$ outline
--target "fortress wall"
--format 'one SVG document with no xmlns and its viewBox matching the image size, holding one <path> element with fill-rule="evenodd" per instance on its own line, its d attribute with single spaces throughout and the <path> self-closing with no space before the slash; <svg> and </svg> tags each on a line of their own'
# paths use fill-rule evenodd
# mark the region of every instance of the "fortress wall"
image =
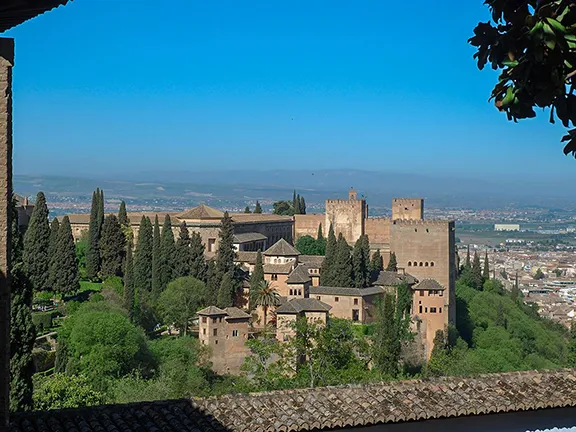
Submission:
<svg viewBox="0 0 576 432">
<path fill-rule="evenodd" d="M 374 245 L 382 245 L 389 244 L 390 240 L 390 228 L 391 220 L 388 218 L 369 218 L 365 220 L 365 234 L 368 235 L 371 246 Z"/>
<path fill-rule="evenodd" d="M 392 201 L 392 220 L 424 220 L 424 200 L 421 198 L 412 199 L 408 198 L 394 198 Z"/>
<path fill-rule="evenodd" d="M 325 225 L 325 214 L 308 214 L 304 215 L 294 215 L 294 238 L 295 240 L 303 236 L 308 235 L 316 239 L 319 225 L 322 224 L 323 231 L 323 235 L 326 237 L 328 234 L 329 226 Z"/>
<path fill-rule="evenodd" d="M 331 224 L 337 237 L 341 232 L 349 244 L 354 244 L 360 236 L 364 234 L 368 210 L 365 200 L 360 200 L 353 199 L 349 200 L 326 200 L 326 214 L 325 225 L 329 228 Z"/>
</svg>

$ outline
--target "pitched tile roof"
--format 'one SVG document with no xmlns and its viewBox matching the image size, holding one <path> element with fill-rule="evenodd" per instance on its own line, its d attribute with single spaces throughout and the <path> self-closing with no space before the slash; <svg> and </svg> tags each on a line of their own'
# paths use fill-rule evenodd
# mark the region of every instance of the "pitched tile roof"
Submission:
<svg viewBox="0 0 576 432">
<path fill-rule="evenodd" d="M 276 314 L 297 314 L 303 312 L 328 312 L 332 307 L 316 299 L 310 298 L 299 298 L 290 300 L 284 303 L 276 309 Z"/>
<path fill-rule="evenodd" d="M 3 0 L 2 5 L 0 5 L 0 33 L 1 33 L 26 21 L 62 5 L 67 4 L 69 0 L 30 0 L 26 1 L 14 0 Z"/>
<path fill-rule="evenodd" d="M 289 263 L 279 264 L 265 264 L 263 265 L 264 273 L 267 274 L 288 274 L 292 271 L 294 266 L 294 262 L 287 262 Z"/>
<path fill-rule="evenodd" d="M 228 307 L 224 310 L 228 316 L 226 319 L 230 318 L 231 319 L 242 319 L 244 318 L 249 319 L 250 317 L 251 316 L 242 310 L 236 307 Z"/>
<path fill-rule="evenodd" d="M 307 267 L 316 268 L 321 268 L 322 265 L 324 261 L 324 256 L 304 255 L 300 255 L 298 259 L 300 263 L 306 264 L 309 266 Z"/>
<path fill-rule="evenodd" d="M 227 314 L 226 310 L 221 309 L 215 306 L 209 306 L 197 312 L 197 315 L 209 315 L 207 316 L 216 315 L 225 315 Z"/>
<path fill-rule="evenodd" d="M 241 251 L 237 251 L 239 252 L 236 252 L 235 262 L 239 262 L 251 264 L 256 264 L 257 258 L 257 252 Z"/>
<path fill-rule="evenodd" d="M 413 284 L 417 281 L 414 277 L 408 274 L 402 274 L 395 272 L 385 270 L 380 272 L 377 279 L 374 283 L 374 285 L 381 286 L 394 286 L 399 285 L 403 283 Z"/>
<path fill-rule="evenodd" d="M 306 283 L 311 281 L 307 265 L 299 264 L 290 274 L 287 279 L 287 283 Z"/>
<path fill-rule="evenodd" d="M 440 283 L 433 279 L 424 279 L 412 287 L 415 290 L 443 290 L 445 289 Z"/>
<path fill-rule="evenodd" d="M 285 239 L 281 238 L 281 239 L 264 252 L 264 255 L 271 256 L 299 256 L 300 252 L 294 247 L 288 243 Z"/>
<path fill-rule="evenodd" d="M 385 291 L 382 287 L 378 286 L 362 288 L 331 287 L 321 286 L 317 286 L 315 287 L 310 287 L 310 295 L 314 294 L 315 295 L 330 295 L 353 296 L 365 296 L 384 293 Z"/>
<path fill-rule="evenodd" d="M 215 209 L 204 204 L 200 204 L 200 205 L 196 207 L 183 212 L 178 215 L 178 218 L 183 219 L 223 219 L 224 213 L 219 210 Z"/>
<path fill-rule="evenodd" d="M 266 236 L 260 233 L 250 232 L 251 233 L 246 233 L 234 234 L 233 237 L 233 243 L 248 243 L 256 241 L 268 240 Z"/>
<path fill-rule="evenodd" d="M 85 432 L 108 431 L 112 432 L 153 431 L 200 431 L 213 432 L 226 430 L 236 432 L 308 431 L 320 429 L 335 429 L 420 420 L 576 406 L 576 369 L 562 369 L 549 371 L 533 371 L 483 375 L 474 377 L 452 377 L 291 390 L 245 394 L 236 394 L 196 399 L 138 403 L 41 412 L 25 412 L 12 415 L 10 432 Z"/>
</svg>

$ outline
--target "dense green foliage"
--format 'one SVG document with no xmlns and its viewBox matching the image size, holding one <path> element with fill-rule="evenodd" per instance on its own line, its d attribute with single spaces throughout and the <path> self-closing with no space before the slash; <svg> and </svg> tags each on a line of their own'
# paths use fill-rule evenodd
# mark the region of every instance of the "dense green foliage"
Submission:
<svg viewBox="0 0 576 432">
<path fill-rule="evenodd" d="M 280 297 L 278 293 L 274 287 L 269 281 L 261 280 L 259 284 L 256 287 L 255 291 L 252 296 L 254 307 L 262 307 L 263 311 L 264 325 L 268 324 L 268 311 L 270 307 L 278 306 L 280 303 Z"/>
<path fill-rule="evenodd" d="M 277 202 L 273 203 L 273 213 L 278 215 L 293 216 L 294 214 L 294 210 L 293 206 L 291 202 L 282 200 Z"/>
<path fill-rule="evenodd" d="M 36 202 L 24 238 L 23 260 L 24 266 L 24 270 L 30 281 L 33 287 L 34 291 L 43 291 L 48 289 L 48 280 L 50 260 L 48 253 L 50 246 L 50 228 L 48 220 L 48 210 L 44 193 L 38 192 Z"/>
<path fill-rule="evenodd" d="M 384 270 L 383 262 L 383 258 L 381 254 L 379 248 L 372 256 L 370 263 L 370 269 L 373 274 L 376 275 L 381 271 Z"/>
<path fill-rule="evenodd" d="M 262 253 L 259 249 L 257 253 L 256 263 L 253 271 L 250 277 L 250 292 L 249 309 L 252 310 L 255 308 L 255 295 L 258 291 L 261 285 L 264 281 L 264 273 L 263 266 Z"/>
<path fill-rule="evenodd" d="M 353 276 L 352 274 L 353 285 L 357 288 L 363 288 L 369 286 L 371 283 L 370 256 L 370 249 L 368 235 L 362 235 L 356 242 L 352 254 L 352 264 Z"/>
<path fill-rule="evenodd" d="M 330 225 L 325 251 L 325 257 L 321 268 L 320 277 L 320 281 L 321 285 L 326 286 L 336 286 L 335 273 L 337 247 L 337 240 L 335 236 L 334 230 L 332 225 Z"/>
<path fill-rule="evenodd" d="M 69 294 L 78 291 L 79 287 L 79 277 L 78 266 L 76 258 L 76 249 L 70 223 L 68 216 L 63 217 L 59 230 L 56 248 L 56 255 L 54 261 L 54 267 L 52 270 L 54 281 L 52 288 L 54 291 L 63 294 Z"/>
<path fill-rule="evenodd" d="M 162 272 L 161 265 L 162 267 L 161 244 L 161 237 L 158 216 L 156 215 L 153 228 L 152 258 L 152 270 L 151 289 L 152 299 L 156 300 L 160 294 L 162 290 Z"/>
<path fill-rule="evenodd" d="M 136 292 L 140 294 L 148 293 L 151 291 L 152 271 L 153 234 L 152 231 L 152 226 L 149 218 L 142 216 L 140 227 L 138 234 L 138 238 L 134 255 L 134 283 Z"/>
<path fill-rule="evenodd" d="M 174 277 L 183 277 L 190 276 L 192 261 L 192 256 L 191 241 L 188 228 L 184 220 L 180 225 L 178 238 L 175 245 L 174 268 Z"/>
<path fill-rule="evenodd" d="M 390 257 L 388 264 L 386 268 L 387 271 L 398 272 L 396 255 L 394 252 L 391 252 Z"/>
<path fill-rule="evenodd" d="M 35 378 L 34 407 L 37 410 L 49 410 L 71 408 L 86 406 L 102 405 L 105 401 L 105 394 L 94 390 L 88 381 L 85 376 L 71 375 L 66 375 L 62 373 L 57 373 L 50 376 L 45 376 L 39 375 Z"/>
<path fill-rule="evenodd" d="M 160 271 L 161 293 L 165 289 L 169 282 L 173 280 L 175 272 L 174 268 L 175 264 L 175 259 L 176 249 L 173 231 L 172 230 L 172 225 L 170 216 L 166 213 L 161 236 L 160 247 L 160 252 L 161 256 L 160 261 Z"/>
<path fill-rule="evenodd" d="M 98 188 L 93 193 L 88 234 L 88 244 L 86 252 L 86 275 L 89 280 L 99 280 L 100 264 L 100 238 L 104 215 L 103 212 L 103 191 L 102 194 Z"/>
<path fill-rule="evenodd" d="M 306 235 L 298 238 L 295 243 L 296 248 L 301 254 L 306 255 L 316 255 L 321 256 L 325 254 L 326 243 L 324 239 L 316 240 L 312 236 Z"/>
<path fill-rule="evenodd" d="M 222 308 L 231 307 L 233 304 L 234 295 L 236 286 L 234 279 L 234 275 L 232 271 L 228 271 L 230 272 L 225 273 L 221 280 L 216 301 L 216 306 Z"/>
<path fill-rule="evenodd" d="M 205 302 L 206 288 L 205 284 L 201 281 L 190 276 L 179 278 L 169 283 L 167 287 L 162 293 L 158 301 L 158 306 L 161 316 L 166 324 L 172 324 L 179 330 L 181 335 L 186 336 L 192 320 L 196 313 Z"/>
<path fill-rule="evenodd" d="M 202 239 L 199 232 L 193 232 L 191 239 L 190 247 L 191 251 L 191 256 L 190 275 L 200 280 L 205 281 L 207 280 L 207 265 L 205 255 L 205 247 L 202 241 Z"/>
<path fill-rule="evenodd" d="M 233 272 L 234 268 L 234 261 L 235 253 L 233 247 L 233 240 L 234 230 L 231 217 L 229 215 L 226 211 L 221 221 L 221 225 L 219 235 L 219 243 L 216 258 L 216 269 L 220 281 L 226 273 Z"/>
<path fill-rule="evenodd" d="M 60 228 L 60 224 L 57 218 L 54 218 L 50 225 L 50 239 L 48 253 L 49 261 L 49 265 L 48 286 L 53 287 L 55 282 L 57 267 L 57 252 L 58 236 Z"/>
<path fill-rule="evenodd" d="M 488 62 L 493 69 L 502 71 L 491 95 L 498 109 L 506 113 L 508 121 L 536 117 L 535 108 L 550 108 L 550 122 L 555 123 L 555 117 L 559 118 L 565 127 L 574 126 L 576 118 L 576 95 L 573 94 L 576 82 L 576 13 L 573 0 L 528 0 L 520 2 L 515 0 L 485 1 L 491 10 L 492 20 L 485 23 L 479 23 L 474 30 L 474 36 L 468 41 L 478 49 L 474 55 L 481 70 Z M 576 129 L 572 128 L 562 140 L 568 142 L 564 148 L 564 153 L 576 155 Z"/>
<path fill-rule="evenodd" d="M 100 242 L 101 270 L 101 278 L 105 279 L 111 276 L 123 276 L 123 267 L 126 250 L 126 239 L 120 223 L 118 219 L 115 215 L 111 214 L 106 217 L 103 224 Z"/>
<path fill-rule="evenodd" d="M 332 286 L 343 287 L 352 287 L 353 283 L 353 269 L 352 264 L 351 249 L 341 232 L 338 237 L 336 250 L 335 263 L 334 267 L 332 271 L 333 277 L 332 282 Z"/>
<path fill-rule="evenodd" d="M 260 201 L 256 201 L 254 212 L 256 214 L 261 214 L 262 212 L 262 208 L 259 202 Z"/>
<path fill-rule="evenodd" d="M 134 322 L 136 305 L 135 304 L 135 293 L 134 274 L 133 251 L 133 247 L 131 242 L 129 242 L 127 248 L 125 264 L 124 271 L 124 277 L 123 281 L 124 285 L 123 302 L 123 306 L 128 312 L 131 322 Z"/>
</svg>

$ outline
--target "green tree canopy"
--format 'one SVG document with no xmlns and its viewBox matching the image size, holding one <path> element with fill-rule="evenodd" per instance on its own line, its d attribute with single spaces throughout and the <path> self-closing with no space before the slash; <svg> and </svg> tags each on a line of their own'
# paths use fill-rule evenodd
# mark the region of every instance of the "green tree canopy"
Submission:
<svg viewBox="0 0 576 432">
<path fill-rule="evenodd" d="M 165 216 L 161 237 L 160 251 L 161 255 L 161 291 L 165 289 L 169 282 L 173 280 L 176 248 L 172 228 L 171 217 L 167 214 Z"/>
<path fill-rule="evenodd" d="M 61 373 L 57 373 L 49 376 L 38 376 L 35 381 L 34 404 L 35 410 L 41 411 L 72 408 L 77 408 L 85 406 L 103 405 L 106 401 L 105 394 L 94 390 L 85 376 L 68 375 Z"/>
<path fill-rule="evenodd" d="M 149 218 L 142 216 L 134 257 L 134 280 L 135 290 L 142 294 L 151 292 L 152 268 L 153 236 L 152 225 Z"/>
<path fill-rule="evenodd" d="M 207 281 L 207 264 L 205 256 L 205 247 L 202 242 L 202 238 L 198 232 L 193 232 L 192 234 L 190 247 L 191 251 L 191 262 L 190 275 L 198 279 L 203 281 Z"/>
<path fill-rule="evenodd" d="M 57 258 L 54 263 L 55 267 L 53 271 L 54 277 L 54 281 L 53 290 L 60 293 L 67 294 L 76 292 L 79 288 L 79 279 L 78 266 L 76 258 L 76 249 L 70 223 L 68 216 L 64 216 L 59 230 L 57 248 L 56 254 Z"/>
<path fill-rule="evenodd" d="M 229 216 L 228 212 L 225 212 L 221 222 L 218 251 L 216 257 L 216 267 L 220 280 L 221 280 L 226 273 L 232 273 L 234 269 L 234 261 L 235 253 L 233 247 L 233 240 L 234 230 L 231 217 Z"/>
<path fill-rule="evenodd" d="M 105 279 L 111 276 L 122 276 L 122 270 L 126 249 L 126 239 L 118 219 L 115 215 L 111 214 L 105 218 L 102 230 L 100 242 L 101 272 L 101 278 Z"/>
<path fill-rule="evenodd" d="M 253 271 L 250 277 L 250 302 L 249 306 L 252 311 L 256 306 L 256 294 L 259 292 L 262 282 L 264 282 L 264 273 L 263 266 L 262 253 L 259 249 L 257 253 L 256 263 Z"/>
<path fill-rule="evenodd" d="M 24 269 L 35 291 L 42 291 L 48 289 L 48 280 L 50 260 L 48 254 L 50 246 L 50 228 L 48 220 L 48 210 L 44 193 L 38 192 L 36 202 L 24 238 L 24 246 L 23 255 Z"/>
<path fill-rule="evenodd" d="M 352 282 L 353 269 L 352 264 L 351 249 L 341 232 L 337 239 L 336 257 L 335 261 L 333 286 L 344 287 L 352 287 L 353 281 Z"/>
<path fill-rule="evenodd" d="M 264 315 L 264 325 L 266 325 L 268 320 L 267 316 L 269 308 L 276 306 L 280 304 L 280 298 L 278 293 L 273 285 L 268 281 L 262 280 L 257 287 L 255 293 L 253 294 L 254 304 L 255 307 L 262 307 Z"/>
<path fill-rule="evenodd" d="M 135 295 L 134 272 L 133 253 L 133 246 L 131 242 L 128 243 L 127 249 L 124 272 L 124 278 L 123 280 L 124 284 L 123 307 L 128 311 L 131 322 L 134 322 L 136 306 L 135 303 L 136 298 Z"/>
<path fill-rule="evenodd" d="M 261 214 L 262 212 L 262 208 L 259 202 L 260 201 L 256 201 L 256 203 L 254 211 L 255 214 Z"/>
<path fill-rule="evenodd" d="M 176 242 L 175 251 L 174 274 L 175 278 L 190 276 L 192 263 L 192 258 L 191 241 L 188 228 L 185 221 L 182 221 L 180 225 L 178 238 Z"/>
<path fill-rule="evenodd" d="M 169 283 L 167 287 L 161 294 L 158 302 L 158 306 L 161 315 L 165 323 L 170 325 L 173 324 L 179 329 L 182 336 L 186 336 L 190 325 L 194 316 L 201 306 L 205 304 L 206 290 L 205 284 L 201 281 L 195 278 L 188 276 L 179 278 Z"/>
<path fill-rule="evenodd" d="M 329 230 L 328 237 L 325 250 L 325 258 L 322 265 L 320 275 L 321 285 L 326 286 L 335 286 L 334 284 L 336 283 L 335 278 L 336 256 L 337 252 L 337 241 L 332 224 L 331 223 Z"/>
<path fill-rule="evenodd" d="M 323 255 L 325 251 L 324 241 L 322 240 L 319 241 L 308 235 L 306 235 L 298 238 L 295 243 L 296 248 L 301 254 L 306 255 Z"/>
<path fill-rule="evenodd" d="M 273 213 L 279 215 L 293 216 L 294 214 L 294 209 L 292 203 L 283 200 L 273 203 Z"/>
<path fill-rule="evenodd" d="M 230 272 L 225 273 L 221 281 L 218 292 L 216 305 L 221 308 L 224 308 L 233 306 L 233 302 L 236 286 L 234 279 L 233 271 L 228 271 Z"/>
<path fill-rule="evenodd" d="M 388 264 L 386 268 L 387 271 L 397 272 L 398 271 L 396 255 L 394 252 L 391 252 L 390 257 Z"/>
<path fill-rule="evenodd" d="M 161 268 L 162 264 L 161 247 L 161 237 L 158 217 L 156 214 L 153 229 L 152 258 L 152 269 L 151 292 L 153 301 L 157 300 L 162 290 L 162 272 Z"/>
</svg>

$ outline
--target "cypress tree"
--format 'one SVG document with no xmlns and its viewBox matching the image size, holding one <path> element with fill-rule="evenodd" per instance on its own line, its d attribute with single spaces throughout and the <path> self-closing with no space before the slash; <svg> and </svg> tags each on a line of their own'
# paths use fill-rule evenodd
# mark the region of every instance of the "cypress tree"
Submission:
<svg viewBox="0 0 576 432">
<path fill-rule="evenodd" d="M 219 245 L 216 257 L 216 266 L 218 277 L 220 282 L 225 274 L 233 272 L 234 268 L 234 259 L 235 253 L 233 247 L 233 229 L 232 220 L 227 212 L 225 212 L 221 222 L 219 237 Z"/>
<path fill-rule="evenodd" d="M 165 216 L 161 238 L 161 269 L 161 290 L 162 292 L 173 279 L 174 273 L 175 249 L 174 235 L 172 229 L 171 217 L 167 214 Z"/>
<path fill-rule="evenodd" d="M 111 214 L 106 217 L 104 221 L 100 242 L 101 270 L 101 275 L 103 279 L 113 276 L 122 276 L 122 270 L 124 258 L 126 251 L 126 239 L 118 219 L 115 215 Z"/>
<path fill-rule="evenodd" d="M 301 196 L 300 199 L 300 214 L 306 214 L 306 205 L 305 200 L 303 196 Z"/>
<path fill-rule="evenodd" d="M 353 249 L 352 256 L 353 278 L 353 285 L 357 288 L 364 288 L 370 283 L 369 258 L 369 246 L 367 236 L 362 235 L 356 242 Z M 365 249 L 368 244 L 368 250 Z"/>
<path fill-rule="evenodd" d="M 394 295 L 390 294 L 386 294 L 384 300 L 379 308 L 379 312 L 374 331 L 373 350 L 374 366 L 384 374 L 393 377 L 397 375 L 401 347 L 401 343 L 398 337 L 396 318 L 396 308 Z"/>
<path fill-rule="evenodd" d="M 103 224 L 105 215 L 104 210 L 104 194 L 103 190 L 99 190 L 98 203 L 98 214 L 97 212 L 98 223 L 101 231 Z"/>
<path fill-rule="evenodd" d="M 337 241 L 335 235 L 334 230 L 332 225 L 330 225 L 329 230 L 327 244 L 326 242 L 325 256 L 324 260 L 322 264 L 320 275 L 321 285 L 326 286 L 335 286 L 334 276 L 334 272 L 336 264 Z"/>
<path fill-rule="evenodd" d="M 118 221 L 121 226 L 129 226 L 130 224 L 129 218 L 128 218 L 127 214 L 125 201 L 121 201 L 119 211 L 118 217 Z"/>
<path fill-rule="evenodd" d="M 175 262 L 174 267 L 174 274 L 175 278 L 190 276 L 191 275 L 192 257 L 191 242 L 189 232 L 186 223 L 183 221 L 180 225 L 179 235 L 176 244 Z"/>
<path fill-rule="evenodd" d="M 48 220 L 48 210 L 45 197 L 43 193 L 39 191 L 37 198 L 24 238 L 23 263 L 25 272 L 34 290 L 39 291 L 48 289 L 48 275 L 50 262 L 48 252 L 50 245 L 50 228 Z"/>
<path fill-rule="evenodd" d="M 235 284 L 233 274 L 232 272 L 228 272 L 223 275 L 221 283 L 218 292 L 216 305 L 220 308 L 224 308 L 233 306 L 233 297 Z"/>
<path fill-rule="evenodd" d="M 78 265 L 76 257 L 76 249 L 68 216 L 64 216 L 59 230 L 57 248 L 57 269 L 55 278 L 55 282 L 53 287 L 54 291 L 64 294 L 69 294 L 75 292 L 79 289 L 79 280 Z"/>
<path fill-rule="evenodd" d="M 485 255 L 483 271 L 482 275 L 484 280 L 486 281 L 490 279 L 489 260 L 487 250 L 485 254 Z"/>
<path fill-rule="evenodd" d="M 466 258 L 464 269 L 470 269 L 471 267 L 470 247 L 469 245 L 468 245 L 467 249 L 467 253 Z"/>
<path fill-rule="evenodd" d="M 386 268 L 387 271 L 396 272 L 398 271 L 397 265 L 397 261 L 396 256 L 394 252 L 391 252 L 389 262 Z"/>
<path fill-rule="evenodd" d="M 98 277 L 100 269 L 100 256 L 99 241 L 100 235 L 99 214 L 100 204 L 99 206 L 100 193 L 98 188 L 93 194 L 92 201 L 88 234 L 88 243 L 86 253 L 86 277 L 91 280 L 96 280 Z"/>
<path fill-rule="evenodd" d="M 379 248 L 377 251 L 376 250 L 372 256 L 372 257 L 370 265 L 371 271 L 377 274 L 378 273 L 384 269 L 383 264 L 383 259 L 381 255 Z"/>
<path fill-rule="evenodd" d="M 260 214 L 262 213 L 262 209 L 260 204 L 259 201 L 256 201 L 256 203 L 254 211 L 255 214 Z"/>
<path fill-rule="evenodd" d="M 193 232 L 191 240 L 190 252 L 191 254 L 191 260 L 190 275 L 200 280 L 207 282 L 207 265 L 205 257 L 205 248 L 200 235 L 198 232 Z"/>
<path fill-rule="evenodd" d="M 32 378 L 35 371 L 32 353 L 36 335 L 35 327 L 32 321 L 31 309 L 33 294 L 32 286 L 23 269 L 23 243 L 21 234 L 18 227 L 18 221 L 15 200 L 11 200 L 10 212 L 12 212 L 11 233 L 12 266 L 11 271 L 11 300 L 10 323 L 10 410 L 14 412 L 32 409 L 33 402 L 32 398 L 33 390 Z"/>
<path fill-rule="evenodd" d="M 516 272 L 515 281 L 510 294 L 511 299 L 515 301 L 519 298 L 521 293 L 519 288 L 518 277 L 518 272 Z"/>
<path fill-rule="evenodd" d="M 131 242 L 129 242 L 127 248 L 124 272 L 124 291 L 123 306 L 129 313 L 130 320 L 134 323 L 135 315 L 135 300 L 134 279 L 133 256 L 133 251 L 132 253 L 133 246 Z"/>
<path fill-rule="evenodd" d="M 153 245 L 153 238 L 152 225 L 149 218 L 142 216 L 138 235 L 138 239 L 134 255 L 133 273 L 134 277 L 134 287 L 139 299 L 143 294 L 151 293 L 152 269 L 152 263 L 153 259 L 152 255 Z"/>
<path fill-rule="evenodd" d="M 477 252 L 475 252 L 471 270 L 470 273 L 470 282 L 473 288 L 477 290 L 482 290 L 483 288 L 482 272 L 480 260 Z"/>
<path fill-rule="evenodd" d="M 153 232 L 152 262 L 152 273 L 151 290 L 153 299 L 157 299 L 161 292 L 162 279 L 161 270 L 161 263 L 162 259 L 161 254 L 161 237 L 158 216 L 156 215 L 154 223 Z"/>
<path fill-rule="evenodd" d="M 264 280 L 264 274 L 263 265 L 262 254 L 259 249 L 257 253 L 256 264 L 250 278 L 250 302 L 249 306 L 250 310 L 254 310 L 254 297 L 259 290 L 259 288 Z"/>
<path fill-rule="evenodd" d="M 352 287 L 352 261 L 350 247 L 341 232 L 338 237 L 335 262 L 336 262 L 334 269 L 334 286 L 343 287 Z"/>
<path fill-rule="evenodd" d="M 51 288 L 54 286 L 56 274 L 57 250 L 58 235 L 60 227 L 59 221 L 55 218 L 52 222 L 50 226 L 50 240 L 48 252 L 49 260 L 49 277 L 48 284 Z"/>
<path fill-rule="evenodd" d="M 252 213 L 250 207 L 247 205 L 244 210 L 244 213 L 248 214 Z"/>
<path fill-rule="evenodd" d="M 323 228 L 321 223 L 320 222 L 317 233 L 317 237 L 316 240 L 319 241 L 324 240 L 323 232 Z"/>
<path fill-rule="evenodd" d="M 206 303 L 209 305 L 216 305 L 219 291 L 220 287 L 219 280 L 217 273 L 216 265 L 215 261 L 212 259 L 208 261 L 207 269 L 207 273 L 206 280 L 207 278 L 206 291 Z"/>
<path fill-rule="evenodd" d="M 299 209 L 299 196 L 296 195 L 296 191 L 294 189 L 293 195 L 292 206 L 295 215 L 296 214 L 300 214 Z"/>
</svg>

